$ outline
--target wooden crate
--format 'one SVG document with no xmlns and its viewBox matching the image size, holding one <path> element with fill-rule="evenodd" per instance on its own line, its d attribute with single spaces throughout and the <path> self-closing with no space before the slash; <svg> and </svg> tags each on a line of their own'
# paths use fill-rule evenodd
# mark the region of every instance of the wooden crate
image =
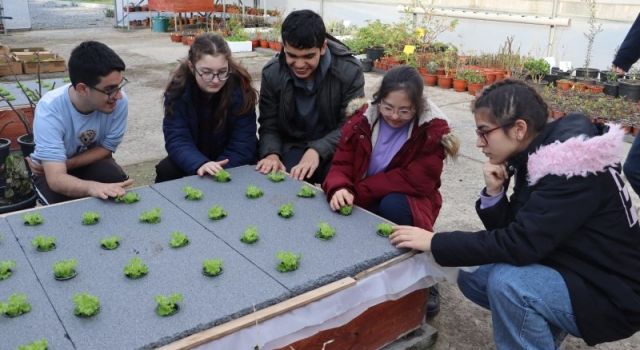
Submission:
<svg viewBox="0 0 640 350">
<path fill-rule="evenodd" d="M 66 71 L 66 66 L 64 58 L 55 55 L 55 58 L 41 61 L 39 62 L 22 62 L 23 68 L 25 74 L 36 74 L 38 71 L 38 63 L 40 66 L 40 73 L 62 72 Z"/>
<path fill-rule="evenodd" d="M 23 69 L 22 62 L 18 61 L 12 56 L 5 56 L 0 58 L 0 76 L 4 76 L 16 74 L 17 75 L 23 74 Z"/>
<path fill-rule="evenodd" d="M 56 58 L 56 54 L 49 51 L 39 51 L 35 52 L 13 52 L 12 54 L 19 60 L 24 62 L 29 61 L 35 61 L 39 58 L 41 60 L 45 60 L 54 59 Z"/>
<path fill-rule="evenodd" d="M 41 51 L 45 51 L 47 50 L 43 47 L 24 47 L 22 48 L 11 48 L 10 51 L 13 52 L 32 52 Z"/>
</svg>

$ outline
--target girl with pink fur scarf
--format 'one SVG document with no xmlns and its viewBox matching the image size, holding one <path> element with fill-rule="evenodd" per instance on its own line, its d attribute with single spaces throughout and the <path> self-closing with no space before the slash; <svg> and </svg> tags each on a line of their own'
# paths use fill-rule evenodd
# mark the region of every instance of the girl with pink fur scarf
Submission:
<svg viewBox="0 0 640 350">
<path fill-rule="evenodd" d="M 486 186 L 481 192 L 476 209 L 486 229 L 478 232 L 432 232 L 411 226 L 397 226 L 390 238 L 394 246 L 431 252 L 438 263 L 444 266 L 481 266 L 473 272 L 459 272 L 458 285 L 466 297 L 491 311 L 496 349 L 557 349 L 567 334 L 582 338 L 589 346 L 629 337 L 640 328 L 640 228 L 637 215 L 620 174 L 623 131 L 617 124 L 598 128 L 582 114 L 571 114 L 555 121 L 550 120 L 548 106 L 536 91 L 521 81 L 504 80 L 485 89 L 472 105 L 477 131 L 476 145 L 488 158 L 482 170 Z M 511 180 L 513 184 L 511 195 L 507 195 Z"/>
</svg>

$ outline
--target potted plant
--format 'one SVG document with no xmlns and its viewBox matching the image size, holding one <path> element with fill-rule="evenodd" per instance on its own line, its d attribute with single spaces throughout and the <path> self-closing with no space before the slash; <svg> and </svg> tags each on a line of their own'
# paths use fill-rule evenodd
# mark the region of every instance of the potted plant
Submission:
<svg viewBox="0 0 640 350">
<path fill-rule="evenodd" d="M 201 200 L 203 196 L 203 192 L 201 190 L 194 188 L 190 186 L 186 186 L 182 189 L 185 194 L 185 199 L 193 201 L 196 200 Z"/>
<path fill-rule="evenodd" d="M 202 273 L 206 276 L 210 277 L 214 277 L 220 275 L 223 271 L 223 261 L 220 259 L 208 259 L 203 261 Z"/>
<path fill-rule="evenodd" d="M 56 248 L 56 238 L 52 236 L 46 237 L 42 235 L 38 235 L 33 238 L 31 242 L 35 249 L 40 252 L 47 252 L 52 250 Z"/>
<path fill-rule="evenodd" d="M 173 294 L 166 296 L 161 295 L 157 295 L 155 298 L 157 305 L 155 310 L 157 315 L 162 316 L 160 317 L 165 317 L 173 315 L 178 312 L 179 308 L 178 302 L 183 301 L 183 296 L 178 293 L 173 293 Z"/>
<path fill-rule="evenodd" d="M 322 222 L 318 225 L 318 229 L 316 232 L 315 237 L 316 237 L 322 240 L 328 240 L 334 237 L 335 235 L 335 229 L 328 224 L 329 223 Z"/>
<path fill-rule="evenodd" d="M 352 214 L 353 210 L 353 206 L 351 205 L 344 205 L 346 206 L 342 206 L 338 211 L 339 214 L 344 216 L 348 216 Z"/>
<path fill-rule="evenodd" d="M 124 268 L 124 274 L 127 278 L 134 279 L 138 279 L 144 277 L 148 272 L 148 268 L 140 258 L 134 256 Z"/>
<path fill-rule="evenodd" d="M 4 213 L 17 210 L 26 209 L 35 205 L 37 194 L 33 188 L 31 179 L 22 156 L 17 154 L 12 154 L 5 157 L 3 162 L 5 171 L 4 186 L 0 188 L 3 192 L 2 199 L 0 199 L 0 213 Z M 3 146 L 8 153 L 10 144 L 8 139 L 4 139 Z"/>
<path fill-rule="evenodd" d="M 281 206 L 280 207 L 278 211 L 278 215 L 281 217 L 286 218 L 291 218 L 294 214 L 294 208 L 292 203 L 288 203 Z"/>
<path fill-rule="evenodd" d="M 455 62 L 455 60 L 457 53 L 455 49 L 451 47 L 448 47 L 442 56 L 442 61 L 444 69 L 444 75 L 438 75 L 438 86 L 441 88 L 448 89 L 452 87 L 453 79 L 450 75 L 450 71 L 452 66 Z"/>
<path fill-rule="evenodd" d="M 314 189 L 311 187 L 307 185 L 303 185 L 297 194 L 298 197 L 305 198 L 311 198 L 315 197 L 316 193 Z"/>
<path fill-rule="evenodd" d="M 583 0 L 589 11 L 588 28 L 587 32 L 583 33 L 587 41 L 587 47 L 585 57 L 584 68 L 576 68 L 576 77 L 580 78 L 581 77 L 594 79 L 598 77 L 598 69 L 590 68 L 590 64 L 593 46 L 597 34 L 603 31 L 602 24 L 598 24 L 596 16 L 597 12 L 597 4 L 596 0 Z"/>
<path fill-rule="evenodd" d="M 171 239 L 169 244 L 171 248 L 180 248 L 185 246 L 189 244 L 189 240 L 187 236 L 183 233 L 178 231 L 175 231 L 171 233 Z"/>
<path fill-rule="evenodd" d="M 69 259 L 67 260 L 62 260 L 54 263 L 53 267 L 54 279 L 61 281 L 68 280 L 73 278 L 78 275 L 76 269 L 77 265 L 77 261 L 74 259 Z"/>
<path fill-rule="evenodd" d="M 94 211 L 90 211 L 88 212 L 83 213 L 82 222 L 83 225 L 94 225 L 98 223 L 100 219 L 100 214 Z"/>
<path fill-rule="evenodd" d="M 295 271 L 299 267 L 299 263 L 301 255 L 290 252 L 284 251 L 279 251 L 276 256 L 279 262 L 276 269 L 280 272 L 288 272 Z"/>
<path fill-rule="evenodd" d="M 636 102 L 640 100 L 640 79 L 638 79 L 640 76 L 639 72 L 635 69 L 632 69 L 629 73 L 629 79 L 618 79 L 618 92 L 620 97 L 623 97 L 631 101 Z"/>
<path fill-rule="evenodd" d="M 148 211 L 142 212 L 139 218 L 139 221 L 144 223 L 148 223 L 155 224 L 160 222 L 161 220 L 161 209 L 159 208 L 155 208 L 153 209 Z"/>
<path fill-rule="evenodd" d="M 120 244 L 120 237 L 114 235 L 114 236 L 107 237 L 101 240 L 100 243 L 101 248 L 107 250 L 114 250 L 118 248 Z"/>
<path fill-rule="evenodd" d="M 425 85 L 430 86 L 434 86 L 436 85 L 438 80 L 437 71 L 438 66 L 436 62 L 434 61 L 429 61 L 426 65 L 425 67 L 427 71 L 427 74 L 423 75 L 423 78 Z"/>
<path fill-rule="evenodd" d="M 240 239 L 243 243 L 249 244 L 253 244 L 259 240 L 259 236 L 258 234 L 257 227 L 255 226 L 249 226 L 244 232 Z"/>
<path fill-rule="evenodd" d="M 228 215 L 227 213 L 222 206 L 218 205 L 215 205 L 209 209 L 208 214 L 208 218 L 212 220 L 218 220 L 222 219 Z"/>
<path fill-rule="evenodd" d="M 76 316 L 86 318 L 94 316 L 99 313 L 100 309 L 100 303 L 98 297 L 91 295 L 87 293 L 78 293 L 73 296 L 74 309 L 74 313 Z"/>
<path fill-rule="evenodd" d="M 574 83 L 569 80 L 565 79 L 561 79 L 556 81 L 556 85 L 558 89 L 565 91 L 571 89 Z"/>
<path fill-rule="evenodd" d="M 381 223 L 377 225 L 377 231 L 376 229 L 377 234 L 383 237 L 389 237 L 393 232 L 392 225 L 388 223 Z"/>
<path fill-rule="evenodd" d="M 475 71 L 469 71 L 466 76 L 468 92 L 473 96 L 475 96 L 478 91 L 482 90 L 482 89 L 484 85 L 484 76 L 479 73 Z"/>
<path fill-rule="evenodd" d="M 0 313 L 6 316 L 11 318 L 19 316 L 27 313 L 31 311 L 31 306 L 26 295 L 14 293 L 10 295 L 6 303 L 0 302 Z"/>
<path fill-rule="evenodd" d="M 453 87 L 454 91 L 459 92 L 463 92 L 467 90 L 467 84 L 468 86 L 467 77 L 471 71 L 469 70 L 463 69 L 461 70 L 457 70 L 457 73 L 455 78 L 453 81 Z"/>
<path fill-rule="evenodd" d="M 618 76 L 616 72 L 614 71 L 610 71 L 606 74 L 605 79 L 603 91 L 605 95 L 616 97 L 618 96 Z M 600 74 L 603 75 L 603 73 L 601 70 Z"/>
<path fill-rule="evenodd" d="M 550 70 L 550 66 L 547 61 L 542 58 L 538 59 L 530 58 L 524 62 L 524 68 L 534 83 L 539 85 L 543 84 L 543 79 L 547 73 L 548 74 Z"/>
<path fill-rule="evenodd" d="M 28 344 L 22 345 L 18 347 L 18 350 L 48 350 L 48 341 L 45 339 L 41 339 Z"/>
<path fill-rule="evenodd" d="M 115 198 L 115 202 L 119 203 L 132 204 L 139 201 L 141 196 L 137 193 L 132 191 L 128 191 L 125 195 L 119 196 Z"/>
<path fill-rule="evenodd" d="M 285 180 L 286 175 L 284 171 L 278 170 L 279 171 L 274 171 L 270 172 L 267 176 L 267 178 L 273 182 L 281 182 Z"/>
<path fill-rule="evenodd" d="M 226 170 L 222 169 L 221 169 L 217 174 L 213 176 L 214 181 L 224 183 L 231 181 L 231 176 Z"/>
<path fill-rule="evenodd" d="M 25 225 L 30 226 L 36 226 L 41 224 L 45 221 L 44 220 L 42 216 L 39 212 L 31 212 L 23 215 L 23 220 Z"/>
<path fill-rule="evenodd" d="M 262 197 L 264 193 L 260 188 L 254 185 L 249 185 L 246 190 L 246 192 L 245 194 L 247 198 L 254 199 Z"/>
<path fill-rule="evenodd" d="M 16 265 L 15 261 L 11 260 L 7 260 L 3 261 L 0 261 L 0 281 L 8 279 L 12 275 L 14 268 L 15 270 Z"/>
</svg>

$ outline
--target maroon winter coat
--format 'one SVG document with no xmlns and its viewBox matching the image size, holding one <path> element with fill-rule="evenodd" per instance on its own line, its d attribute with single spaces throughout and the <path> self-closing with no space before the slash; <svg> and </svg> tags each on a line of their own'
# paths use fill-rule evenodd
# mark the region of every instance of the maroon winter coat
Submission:
<svg viewBox="0 0 640 350">
<path fill-rule="evenodd" d="M 387 195 L 393 193 L 401 193 L 407 195 L 414 225 L 431 231 L 442 204 L 442 200 L 439 189 L 441 183 L 440 178 L 446 153 L 443 140 L 451 135 L 449 126 L 440 110 L 432 103 L 428 103 L 428 110 L 416 120 L 409 130 L 408 139 L 391 161 L 385 171 L 366 177 L 373 148 L 373 141 L 377 136 L 379 126 L 376 122 L 373 131 L 371 126 L 378 115 L 377 105 L 370 107 L 365 103 L 345 124 L 328 174 L 322 186 L 329 201 L 337 190 L 345 188 L 355 195 L 355 204 L 367 209 Z"/>
</svg>

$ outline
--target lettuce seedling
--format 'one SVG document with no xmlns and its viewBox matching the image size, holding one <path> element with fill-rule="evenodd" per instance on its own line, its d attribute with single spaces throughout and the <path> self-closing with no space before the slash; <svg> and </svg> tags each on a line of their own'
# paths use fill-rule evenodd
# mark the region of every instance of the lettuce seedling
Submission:
<svg viewBox="0 0 640 350">
<path fill-rule="evenodd" d="M 296 270 L 298 268 L 301 255 L 298 255 L 291 252 L 281 251 L 276 254 L 276 258 L 280 261 L 276 269 L 280 272 L 288 272 Z"/>
<path fill-rule="evenodd" d="M 392 225 L 388 223 L 381 223 L 377 225 L 377 234 L 383 237 L 389 237 L 393 232 Z"/>
<path fill-rule="evenodd" d="M 271 172 L 267 175 L 268 179 L 272 181 L 273 182 L 281 182 L 285 180 L 286 176 L 285 172 L 281 170 L 277 171 L 273 171 Z"/>
<path fill-rule="evenodd" d="M 42 216 L 39 212 L 35 212 L 31 213 L 27 213 L 23 215 L 24 224 L 28 226 L 34 226 L 42 224 L 44 220 Z"/>
<path fill-rule="evenodd" d="M 345 205 L 347 206 L 342 206 L 339 210 L 339 214 L 344 215 L 342 216 L 347 216 L 351 215 L 353 210 L 353 206 L 351 205 Z"/>
<path fill-rule="evenodd" d="M 19 346 L 17 350 L 47 350 L 48 348 L 48 343 L 46 339 L 40 339 L 42 340 L 35 341 L 29 344 Z"/>
<path fill-rule="evenodd" d="M 114 250 L 119 247 L 120 243 L 120 237 L 116 236 L 111 236 L 105 238 L 101 240 L 101 247 L 106 250 Z"/>
<path fill-rule="evenodd" d="M 144 223 L 153 223 L 151 224 L 159 223 L 161 220 L 161 209 L 159 208 L 154 208 L 154 209 L 147 211 L 144 212 L 140 215 L 139 220 Z"/>
<path fill-rule="evenodd" d="M 179 307 L 177 303 L 183 300 L 183 296 L 178 293 L 174 293 L 168 296 L 159 295 L 155 297 L 157 303 L 156 312 L 159 316 L 165 317 L 166 316 L 170 316 L 174 314 L 178 311 Z"/>
<path fill-rule="evenodd" d="M 258 198 L 263 196 L 264 192 L 258 187 L 253 185 L 249 185 L 246 190 L 246 197 L 253 199 Z"/>
<path fill-rule="evenodd" d="M 178 231 L 175 231 L 171 233 L 171 239 L 169 245 L 173 248 L 178 248 L 186 246 L 189 242 L 188 236 L 183 233 Z"/>
<path fill-rule="evenodd" d="M 215 175 L 213 177 L 216 182 L 221 182 L 223 183 L 231 181 L 231 176 L 226 170 L 222 169 Z"/>
<path fill-rule="evenodd" d="M 43 252 L 47 252 L 52 250 L 56 248 L 56 238 L 52 236 L 46 237 L 42 235 L 37 235 L 39 236 L 34 237 L 32 241 L 31 240 L 32 245 L 36 248 L 37 251 Z"/>
<path fill-rule="evenodd" d="M 203 195 L 203 193 L 201 190 L 194 188 L 190 186 L 186 186 L 182 189 L 185 194 L 185 198 L 188 200 L 198 200 L 202 199 Z"/>
<path fill-rule="evenodd" d="M 95 296 L 85 293 L 78 293 L 73 296 L 73 301 L 75 305 L 74 312 L 75 315 L 81 317 L 91 317 L 95 315 L 99 312 L 100 308 L 100 304 L 99 299 Z"/>
<path fill-rule="evenodd" d="M 77 265 L 77 261 L 74 259 L 67 260 L 62 260 L 55 263 L 54 262 L 53 269 L 55 279 L 60 280 L 65 280 L 73 278 L 77 275 L 76 269 Z"/>
<path fill-rule="evenodd" d="M 259 239 L 258 231 L 256 226 L 249 226 L 244 232 L 240 239 L 243 243 L 252 244 L 258 241 Z"/>
<path fill-rule="evenodd" d="M 115 197 L 115 202 L 120 203 L 131 204 L 139 201 L 140 200 L 140 196 L 137 192 L 129 191 L 131 192 L 128 192 L 124 195 Z"/>
<path fill-rule="evenodd" d="M 12 260 L 6 260 L 4 261 L 0 261 L 0 281 L 8 279 L 11 276 L 16 265 L 16 262 Z"/>
<path fill-rule="evenodd" d="M 148 268 L 143 262 L 140 258 L 134 256 L 124 268 L 124 272 L 125 276 L 131 279 L 136 279 L 140 278 L 144 276 L 148 273 Z"/>
<path fill-rule="evenodd" d="M 300 190 L 297 194 L 298 197 L 307 198 L 311 198 L 315 197 L 316 192 L 315 191 L 313 188 L 307 185 L 303 185 Z"/>
<path fill-rule="evenodd" d="M 6 303 L 0 303 L 0 313 L 1 313 L 8 317 L 16 317 L 22 315 L 31 311 L 31 307 L 25 294 L 15 294 L 10 295 Z"/>
<path fill-rule="evenodd" d="M 335 235 L 335 229 L 331 227 L 328 223 L 322 222 L 318 225 L 318 229 L 316 232 L 315 236 L 320 239 L 324 240 L 328 240 L 334 237 Z"/>
<path fill-rule="evenodd" d="M 219 220 L 227 216 L 227 212 L 223 209 L 223 207 L 218 205 L 214 205 L 213 207 L 209 209 L 208 214 L 209 219 L 214 220 Z"/>
<path fill-rule="evenodd" d="M 293 205 L 292 203 L 288 203 L 283 205 L 279 208 L 278 215 L 284 218 L 289 218 L 293 216 L 294 214 L 294 210 Z"/>
<path fill-rule="evenodd" d="M 93 225 L 98 223 L 100 219 L 100 215 L 98 212 L 90 211 L 88 212 L 83 213 L 82 224 L 85 225 Z"/>
<path fill-rule="evenodd" d="M 203 262 L 203 273 L 207 276 L 214 277 L 220 275 L 222 272 L 223 265 L 223 261 L 220 259 L 208 259 Z"/>
</svg>

